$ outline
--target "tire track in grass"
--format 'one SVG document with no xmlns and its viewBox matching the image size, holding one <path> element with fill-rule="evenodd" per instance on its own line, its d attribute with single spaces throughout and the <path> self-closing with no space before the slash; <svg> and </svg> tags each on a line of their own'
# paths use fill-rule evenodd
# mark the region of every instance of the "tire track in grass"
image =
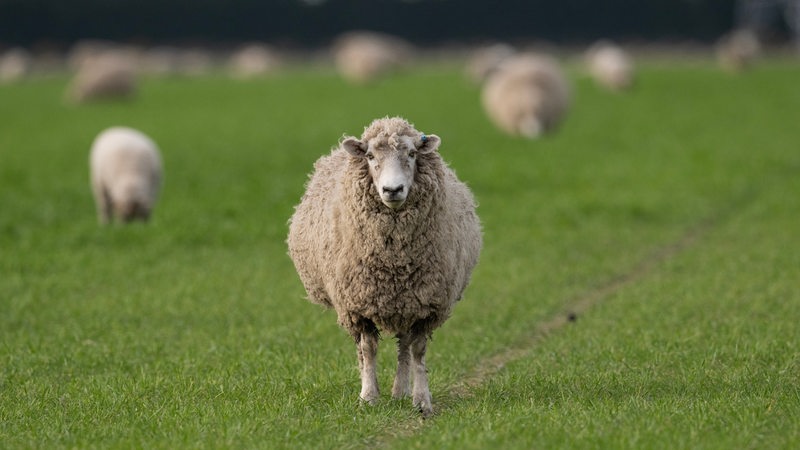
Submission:
<svg viewBox="0 0 800 450">
<path fill-rule="evenodd" d="M 448 387 L 439 401 L 434 403 L 436 414 L 440 414 L 455 404 L 474 395 L 474 390 L 503 370 L 506 365 L 527 356 L 543 341 L 553 334 L 573 323 L 593 307 L 622 289 L 644 278 L 666 262 L 676 257 L 688 249 L 693 247 L 713 230 L 756 197 L 755 191 L 749 190 L 738 195 L 724 207 L 707 217 L 690 226 L 674 241 L 656 248 L 626 271 L 566 302 L 563 308 L 548 319 L 537 324 L 532 332 L 520 336 L 515 343 L 481 360 L 466 373 L 462 380 Z M 419 419 L 396 423 L 392 430 L 385 430 L 370 442 L 369 448 L 389 446 L 393 440 L 410 437 L 421 431 L 430 420 Z"/>
</svg>

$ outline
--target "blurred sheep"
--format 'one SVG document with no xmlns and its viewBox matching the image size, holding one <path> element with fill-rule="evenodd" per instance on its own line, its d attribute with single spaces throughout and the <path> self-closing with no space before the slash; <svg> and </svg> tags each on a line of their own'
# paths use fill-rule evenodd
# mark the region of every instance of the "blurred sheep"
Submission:
<svg viewBox="0 0 800 450">
<path fill-rule="evenodd" d="M 28 75 L 31 70 L 32 64 L 32 58 L 29 52 L 22 48 L 13 48 L 0 55 L 0 83 L 8 83 L 18 81 Z"/>
<path fill-rule="evenodd" d="M 279 59 L 275 52 L 265 44 L 255 43 L 244 46 L 232 54 L 228 63 L 228 68 L 232 76 L 236 78 L 243 79 L 262 76 L 274 70 L 279 64 Z"/>
<path fill-rule="evenodd" d="M 406 65 L 411 57 L 412 49 L 410 44 L 396 37 L 372 32 L 351 32 L 343 35 L 336 40 L 333 49 L 335 64 L 340 74 L 347 80 L 354 83 L 364 84 L 375 80 Z"/>
<path fill-rule="evenodd" d="M 136 59 L 126 52 L 107 51 L 83 60 L 68 88 L 67 95 L 68 101 L 79 104 L 101 99 L 127 99 L 135 95 L 137 86 Z"/>
<path fill-rule="evenodd" d="M 737 29 L 721 37 L 716 46 L 716 51 L 717 61 L 723 69 L 733 72 L 739 72 L 751 66 L 759 55 L 761 51 L 761 45 L 757 36 L 752 30 L 746 29 Z"/>
<path fill-rule="evenodd" d="M 600 85 L 608 89 L 615 91 L 620 91 L 628 89 L 633 85 L 634 79 L 634 66 L 632 58 L 628 53 L 619 46 L 609 41 L 602 40 L 592 45 L 587 51 L 585 57 L 587 67 L 590 74 L 595 81 Z"/>
<path fill-rule="evenodd" d="M 500 65 L 496 72 L 491 75 L 483 87 L 482 102 L 487 115 L 496 126 L 508 134 L 534 138 L 555 129 L 563 119 L 570 105 L 570 87 L 557 61 L 549 56 L 528 53 L 512 57 Z"/>
<path fill-rule="evenodd" d="M 467 78 L 472 82 L 478 85 L 482 84 L 498 67 L 501 63 L 515 54 L 516 52 L 514 48 L 507 44 L 500 43 L 480 48 L 475 51 L 467 63 L 466 72 Z"/>
<path fill-rule="evenodd" d="M 101 224 L 106 224 L 116 220 L 125 223 L 135 220 L 148 221 L 160 190 L 162 177 L 162 164 L 158 148 L 151 139 L 139 131 L 125 127 L 112 127 L 101 132 L 93 142 L 90 154 L 90 175 L 91 185 L 97 209 L 98 219 Z"/>
</svg>

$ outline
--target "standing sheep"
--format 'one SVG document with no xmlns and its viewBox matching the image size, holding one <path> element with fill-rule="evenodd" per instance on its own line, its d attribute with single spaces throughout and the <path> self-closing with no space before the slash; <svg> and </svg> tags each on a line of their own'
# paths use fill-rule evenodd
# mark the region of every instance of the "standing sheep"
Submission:
<svg viewBox="0 0 800 450">
<path fill-rule="evenodd" d="M 365 130 L 361 138 L 347 137 L 331 153 L 316 162 L 305 192 L 290 221 L 288 240 L 289 253 L 311 301 L 335 309 L 339 324 L 348 331 L 356 343 L 362 386 L 360 398 L 367 403 L 375 403 L 379 396 L 376 368 L 379 329 L 398 337 L 398 365 L 391 396 L 398 399 L 411 393 L 414 403 L 426 418 L 433 413 L 425 360 L 427 342 L 433 331 L 445 321 L 466 287 L 482 246 L 481 230 L 472 194 L 436 152 L 441 140 L 438 136 L 422 134 L 402 118 L 375 119 Z M 409 370 L 413 375 L 413 390 L 409 389 Z"/>
<path fill-rule="evenodd" d="M 379 33 L 362 31 L 348 32 L 338 38 L 334 44 L 333 49 L 334 62 L 341 76 L 351 83 L 362 84 L 367 84 L 376 80 L 407 65 L 412 53 L 412 46 L 400 38 Z"/>
<path fill-rule="evenodd" d="M 568 109 L 570 101 L 570 91 L 568 83 L 557 62 L 549 57 L 531 54 L 524 54 L 509 58 L 490 76 L 484 86 L 482 94 L 482 103 L 487 114 L 497 127 L 511 135 L 519 135 L 530 138 L 538 138 L 541 134 L 554 130 L 563 119 Z"/>
<path fill-rule="evenodd" d="M 132 55 L 123 51 L 109 51 L 89 58 L 82 63 L 70 85 L 66 94 L 69 101 L 79 104 L 100 99 L 125 99 L 133 97 L 136 91 L 136 62 Z"/>
<path fill-rule="evenodd" d="M 617 91 L 622 91 L 632 87 L 634 80 L 634 68 L 633 61 L 630 55 L 619 46 L 609 41 L 601 40 L 594 44 L 587 50 L 585 59 L 588 70 L 596 83 L 610 90 Z"/>
<path fill-rule="evenodd" d="M 130 222 L 137 219 L 147 221 L 152 211 L 160 189 L 162 176 L 162 166 L 158 148 L 152 140 L 139 131 L 125 127 L 113 127 L 103 131 L 92 144 L 90 156 L 90 175 L 92 188 L 96 204 L 99 222 L 106 224 L 116 219 L 122 222 Z"/>
</svg>

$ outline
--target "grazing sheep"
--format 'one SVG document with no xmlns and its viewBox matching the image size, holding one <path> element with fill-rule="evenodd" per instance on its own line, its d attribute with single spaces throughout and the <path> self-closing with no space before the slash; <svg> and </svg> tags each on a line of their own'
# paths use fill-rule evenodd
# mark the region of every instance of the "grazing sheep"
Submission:
<svg viewBox="0 0 800 450">
<path fill-rule="evenodd" d="M 240 79 L 250 78 L 262 76 L 274 70 L 279 64 L 279 59 L 273 50 L 266 45 L 262 44 L 254 43 L 245 46 L 235 52 L 229 59 L 229 69 L 233 77 Z"/>
<path fill-rule="evenodd" d="M 151 139 L 139 131 L 125 127 L 112 127 L 101 132 L 93 142 L 90 154 L 90 178 L 97 209 L 98 219 L 101 224 L 106 224 L 116 219 L 121 222 L 129 222 L 136 220 L 148 221 L 160 189 L 162 176 L 162 164 L 158 148 Z"/>
<path fill-rule="evenodd" d="M 355 339 L 362 384 L 360 398 L 369 403 L 377 401 L 379 394 L 376 372 L 376 357 L 380 329 L 398 337 L 398 365 L 391 396 L 399 398 L 412 393 L 414 405 L 427 417 L 433 413 L 425 360 L 427 342 L 433 331 L 445 321 L 466 287 L 482 246 L 481 230 L 472 194 L 442 159 L 437 150 L 441 139 L 434 135 L 424 136 L 403 118 L 384 118 L 373 121 L 365 130 L 361 138 L 347 137 L 330 154 L 319 159 L 300 203 L 290 221 L 288 240 L 289 253 L 311 301 L 335 309 L 339 323 Z M 409 390 L 409 371 L 413 372 L 413 390 Z"/>
<path fill-rule="evenodd" d="M 482 84 L 499 67 L 501 63 L 515 54 L 516 50 L 508 44 L 500 43 L 481 48 L 475 51 L 468 63 L 466 69 L 467 78 L 476 85 Z"/>
<path fill-rule="evenodd" d="M 608 89 L 616 91 L 621 91 L 629 88 L 633 85 L 634 77 L 634 66 L 631 56 L 620 47 L 612 42 L 606 41 L 599 41 L 591 46 L 586 53 L 586 62 L 589 72 L 595 81 L 602 86 Z"/>
<path fill-rule="evenodd" d="M 132 97 L 136 90 L 136 62 L 129 53 L 111 51 L 92 57 L 82 63 L 67 92 L 67 99 L 74 103 L 82 103 L 102 99 L 123 99 Z"/>
<path fill-rule="evenodd" d="M 762 50 L 758 37 L 753 31 L 746 29 L 738 29 L 724 36 L 717 42 L 716 49 L 716 53 L 718 62 L 723 69 L 732 72 L 740 72 L 751 66 Z"/>
<path fill-rule="evenodd" d="M 348 81 L 359 84 L 364 84 L 374 81 L 380 77 L 400 68 L 406 64 L 412 51 L 409 44 L 398 38 L 378 33 L 368 32 L 350 32 L 338 38 L 333 48 L 335 64 L 341 75 Z"/>
<path fill-rule="evenodd" d="M 486 82 L 483 88 L 482 101 L 485 110 L 490 119 L 502 130 L 512 135 L 519 135 L 534 139 L 544 133 L 554 130 L 566 114 L 570 103 L 570 91 L 568 83 L 556 61 L 550 57 L 532 54 L 524 54 L 507 59 Z"/>
</svg>

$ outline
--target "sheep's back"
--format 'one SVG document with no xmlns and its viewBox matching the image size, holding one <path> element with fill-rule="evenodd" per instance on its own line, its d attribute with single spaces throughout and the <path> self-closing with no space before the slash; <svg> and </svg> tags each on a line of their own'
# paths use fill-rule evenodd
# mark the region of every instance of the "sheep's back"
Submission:
<svg viewBox="0 0 800 450">
<path fill-rule="evenodd" d="M 111 186 L 122 181 L 134 182 L 145 187 L 151 200 L 157 193 L 161 180 L 161 160 L 156 144 L 145 135 L 133 129 L 122 127 L 114 127 L 105 131 L 98 136 L 92 146 L 90 156 L 90 169 L 93 179 L 102 185 Z"/>
</svg>

